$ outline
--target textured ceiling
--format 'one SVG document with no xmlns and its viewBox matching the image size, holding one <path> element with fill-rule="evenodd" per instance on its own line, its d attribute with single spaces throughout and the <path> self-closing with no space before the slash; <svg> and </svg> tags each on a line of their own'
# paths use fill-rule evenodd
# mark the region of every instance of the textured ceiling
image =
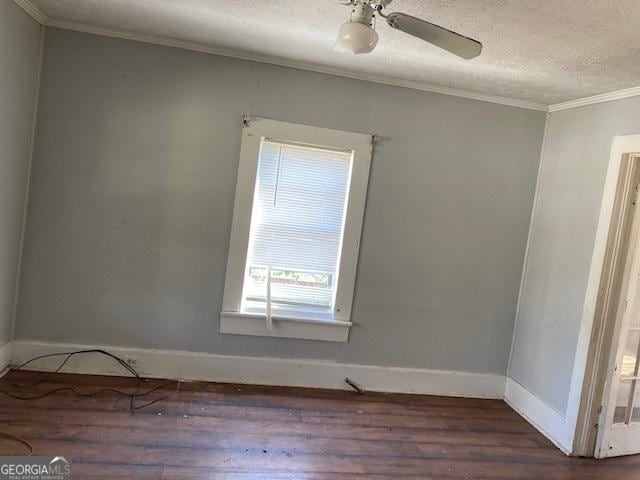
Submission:
<svg viewBox="0 0 640 480">
<path fill-rule="evenodd" d="M 552 104 L 640 85 L 640 0 L 394 0 L 387 10 L 405 12 L 481 40 L 485 51 L 479 58 L 469 61 L 458 59 L 421 41 L 391 29 L 381 21 L 378 27 L 380 41 L 373 54 L 356 56 L 333 51 L 337 29 L 348 16 L 350 8 L 330 0 L 31 0 L 47 17 L 134 33 L 148 34 L 266 55 L 364 74 L 418 82 L 546 104 Z"/>
</svg>

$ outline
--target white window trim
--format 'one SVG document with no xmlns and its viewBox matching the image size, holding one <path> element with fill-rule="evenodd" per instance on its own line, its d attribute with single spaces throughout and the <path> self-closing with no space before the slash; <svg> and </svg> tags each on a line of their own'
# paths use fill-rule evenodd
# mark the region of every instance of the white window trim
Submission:
<svg viewBox="0 0 640 480">
<path fill-rule="evenodd" d="M 265 118 L 245 116 L 238 172 L 223 301 L 220 323 L 220 333 L 321 340 L 343 342 L 348 340 L 359 250 L 371 161 L 373 136 L 367 134 L 355 133 L 277 121 Z M 268 139 L 354 151 L 353 162 L 340 260 L 334 312 L 332 318 L 320 317 L 273 315 L 271 329 L 267 326 L 266 315 L 242 312 L 241 308 L 250 230 L 253 201 L 261 143 L 263 139 Z"/>
</svg>

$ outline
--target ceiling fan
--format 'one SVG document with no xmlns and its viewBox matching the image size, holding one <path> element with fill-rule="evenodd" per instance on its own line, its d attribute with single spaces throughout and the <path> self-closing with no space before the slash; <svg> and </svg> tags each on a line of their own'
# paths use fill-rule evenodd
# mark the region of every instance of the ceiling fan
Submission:
<svg viewBox="0 0 640 480">
<path fill-rule="evenodd" d="M 403 13 L 393 12 L 386 15 L 383 10 L 390 4 L 392 0 L 349 0 L 345 5 L 352 6 L 351 19 L 340 26 L 338 38 L 338 43 L 349 52 L 355 54 L 363 54 L 372 52 L 378 41 L 378 35 L 375 29 L 376 15 L 384 18 L 389 26 L 421 39 L 458 56 L 464 59 L 471 59 L 479 56 L 482 50 L 482 43 L 442 27 Z"/>
</svg>

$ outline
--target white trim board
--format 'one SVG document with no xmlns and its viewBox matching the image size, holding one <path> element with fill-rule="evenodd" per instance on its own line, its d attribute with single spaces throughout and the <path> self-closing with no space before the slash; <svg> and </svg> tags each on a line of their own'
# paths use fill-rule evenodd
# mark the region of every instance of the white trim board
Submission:
<svg viewBox="0 0 640 480">
<path fill-rule="evenodd" d="M 598 223 L 592 254 L 587 285 L 583 302 L 579 333 L 571 380 L 566 417 L 571 428 L 571 433 L 575 434 L 576 427 L 580 418 L 580 400 L 582 393 L 585 376 L 593 326 L 600 286 L 609 233 L 614 207 L 615 199 L 622 161 L 624 154 L 640 152 L 640 134 L 619 136 L 613 138 L 610 155 L 600 208 Z"/>
<path fill-rule="evenodd" d="M 4 374 L 7 368 L 11 362 L 12 356 L 12 342 L 8 342 L 0 346 L 0 378 Z"/>
<path fill-rule="evenodd" d="M 640 87 L 636 87 L 627 89 L 601 94 L 574 100 L 551 105 L 549 107 L 549 112 L 554 112 L 581 107 L 601 103 L 613 101 L 632 97 L 636 96 L 640 96 Z"/>
<path fill-rule="evenodd" d="M 526 286 L 527 272 L 528 274 L 529 257 L 534 230 L 537 210 L 539 201 L 540 189 L 544 172 L 545 160 L 547 149 L 551 119 L 550 114 L 545 114 L 545 123 L 539 158 L 539 162 L 535 186 L 526 245 L 523 258 L 520 282 L 516 306 L 516 309 L 509 356 L 507 368 L 507 377 L 509 377 L 513 360 L 523 297 Z"/>
<path fill-rule="evenodd" d="M 100 35 L 137 41 L 236 58 L 333 75 L 370 82 L 471 99 L 521 108 L 547 112 L 554 112 L 599 103 L 617 100 L 640 95 L 640 86 L 632 88 L 596 95 L 550 105 L 469 91 L 420 82 L 367 74 L 362 74 L 306 62 L 224 48 L 153 35 L 140 34 L 62 20 L 49 18 L 29 0 L 13 0 L 24 10 L 42 25 Z"/>
<path fill-rule="evenodd" d="M 260 117 L 252 117 L 247 114 L 243 126 L 231 231 L 220 325 L 220 332 L 229 334 L 311 339 L 340 342 L 347 342 L 351 324 L 350 320 L 367 190 L 369 182 L 373 135 L 284 122 Z M 259 182 L 261 156 L 266 138 L 278 142 L 290 142 L 296 145 L 311 145 L 324 147 L 339 151 L 348 168 L 347 189 L 342 208 L 343 216 L 341 239 L 337 254 L 337 264 L 336 281 L 333 285 L 333 299 L 330 311 L 279 308 L 274 310 L 272 322 L 268 301 L 266 307 L 247 310 L 244 289 L 252 243 L 251 236 L 255 219 L 252 212 L 254 201 L 254 188 Z M 269 285 L 267 281 L 267 297 L 269 297 Z"/>
<path fill-rule="evenodd" d="M 29 0 L 14 0 L 16 4 L 22 8 L 29 15 L 40 24 L 45 25 L 48 20 L 49 20 L 47 16 L 37 7 Z"/>
<path fill-rule="evenodd" d="M 44 54 L 45 30 L 45 26 L 39 26 L 40 30 L 38 67 L 35 88 L 33 106 L 33 115 L 30 139 L 29 154 L 25 179 L 26 184 L 25 188 L 22 212 L 20 236 L 19 242 L 15 283 L 16 286 L 14 294 L 12 315 L 11 320 L 11 333 L 9 338 L 14 338 L 20 289 L 20 282 L 22 271 L 22 264 L 27 222 L 31 183 L 31 174 L 32 170 L 36 139 L 36 134 L 40 100 L 41 80 Z"/>
<path fill-rule="evenodd" d="M 131 40 L 200 52 L 293 68 L 393 86 L 465 98 L 520 108 L 548 112 L 547 105 L 516 99 L 468 91 L 421 82 L 388 77 L 379 75 L 358 73 L 343 69 L 268 55 L 254 53 L 154 35 L 135 33 L 47 17 L 28 0 L 13 0 L 42 25 L 93 34 Z"/>
<path fill-rule="evenodd" d="M 222 355 L 194 352 L 91 345 L 65 344 L 19 340 L 10 343 L 11 365 L 19 365 L 32 358 L 42 355 L 93 349 L 103 349 L 126 360 L 145 377 L 184 380 L 334 389 L 349 390 L 343 379 L 348 376 L 367 391 L 495 399 L 503 399 L 515 410 L 566 454 L 570 454 L 572 433 L 568 428 L 570 424 L 560 413 L 543 402 L 512 379 L 499 374 L 483 374 L 467 372 L 346 364 L 320 360 L 272 358 Z M 63 372 L 74 373 L 123 376 L 129 374 L 107 357 L 96 354 L 72 358 L 64 367 Z M 62 357 L 39 360 L 30 365 L 30 369 L 42 371 L 53 371 L 59 366 Z"/>
<path fill-rule="evenodd" d="M 505 401 L 510 406 L 550 440 L 568 456 L 572 451 L 572 444 L 573 432 L 568 430 L 569 425 L 565 417 L 559 412 L 541 400 L 536 396 L 511 378 L 506 378 Z"/>
<path fill-rule="evenodd" d="M 145 377 L 188 380 L 337 389 L 350 389 L 344 382 L 344 377 L 350 377 L 366 391 L 389 392 L 480 398 L 503 399 L 506 378 L 502 375 L 392 367 L 345 364 L 319 360 L 234 356 L 178 351 L 143 349 L 137 348 L 21 341 L 13 341 L 11 362 L 14 366 L 40 355 L 90 349 L 104 349 L 128 361 Z M 128 375 L 116 363 L 105 357 L 96 354 L 79 356 L 70 360 L 64 367 L 63 372 L 108 375 Z M 48 358 L 33 363 L 29 368 L 45 371 L 53 371 L 60 363 L 60 358 Z"/>
<path fill-rule="evenodd" d="M 221 47 L 202 44 L 152 35 L 133 33 L 61 20 L 51 19 L 45 25 L 47 26 L 111 37 L 119 38 L 172 47 L 193 51 L 235 58 L 331 75 L 375 83 L 465 98 L 531 110 L 548 111 L 548 107 L 542 104 L 516 99 L 468 91 L 421 82 L 371 74 L 358 73 L 343 69 L 263 54 L 259 54 Z"/>
</svg>

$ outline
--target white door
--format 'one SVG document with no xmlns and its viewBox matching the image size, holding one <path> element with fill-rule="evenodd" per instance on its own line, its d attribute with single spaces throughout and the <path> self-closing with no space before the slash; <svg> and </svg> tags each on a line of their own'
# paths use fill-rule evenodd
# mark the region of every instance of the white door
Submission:
<svg viewBox="0 0 640 480">
<path fill-rule="evenodd" d="M 612 356 L 609 361 L 610 371 L 605 387 L 604 403 L 600 420 L 595 456 L 601 458 L 640 453 L 640 325 L 640 208 L 636 206 L 633 218 L 628 261 L 625 267 L 625 280 L 622 291 L 627 293 L 621 297 L 618 319 L 614 330 Z"/>
</svg>

